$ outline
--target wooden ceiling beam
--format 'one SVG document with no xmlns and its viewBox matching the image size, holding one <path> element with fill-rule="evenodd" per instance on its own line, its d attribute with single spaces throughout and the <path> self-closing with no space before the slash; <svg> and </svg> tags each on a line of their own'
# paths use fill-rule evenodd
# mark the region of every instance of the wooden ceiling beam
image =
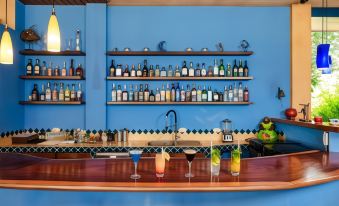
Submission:
<svg viewBox="0 0 339 206">
<path fill-rule="evenodd" d="M 107 3 L 107 0 L 55 0 L 54 4 L 57 5 L 84 5 L 88 3 Z M 53 0 L 38 0 L 40 1 L 34 0 L 20 0 L 23 4 L 28 5 L 52 5 Z"/>
</svg>

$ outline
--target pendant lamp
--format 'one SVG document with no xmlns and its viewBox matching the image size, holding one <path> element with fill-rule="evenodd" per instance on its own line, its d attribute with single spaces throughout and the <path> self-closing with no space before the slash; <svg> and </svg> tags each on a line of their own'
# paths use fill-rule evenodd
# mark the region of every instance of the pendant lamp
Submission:
<svg viewBox="0 0 339 206">
<path fill-rule="evenodd" d="M 330 44 L 327 43 L 327 14 L 325 18 L 326 22 L 325 21 L 326 27 L 325 33 L 326 37 L 326 43 L 324 43 L 324 10 L 325 8 L 327 12 L 328 3 L 327 0 L 325 0 L 326 2 L 326 9 L 325 6 L 325 2 L 322 0 L 322 44 L 319 44 L 317 47 L 317 51 L 316 64 L 318 69 L 322 71 L 322 74 L 330 74 L 331 72 L 331 65 L 332 63 L 331 58 L 329 54 L 330 48 Z"/>
<path fill-rule="evenodd" d="M 0 63 L 3 64 L 13 64 L 13 49 L 12 42 L 9 31 L 8 32 L 7 17 L 7 0 L 6 1 L 6 15 L 5 28 L 3 33 L 2 36 L 0 44 Z"/>
<path fill-rule="evenodd" d="M 53 7 L 51 16 L 48 24 L 47 41 L 47 50 L 53 52 L 60 52 L 60 31 L 58 22 L 55 11 L 54 4 L 54 0 L 53 1 Z"/>
</svg>

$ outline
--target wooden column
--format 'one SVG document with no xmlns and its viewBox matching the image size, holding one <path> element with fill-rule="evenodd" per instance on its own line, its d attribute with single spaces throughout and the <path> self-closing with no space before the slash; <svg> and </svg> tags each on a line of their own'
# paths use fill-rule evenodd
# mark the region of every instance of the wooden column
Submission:
<svg viewBox="0 0 339 206">
<path fill-rule="evenodd" d="M 311 67 L 312 55 L 311 32 L 311 4 L 292 4 L 291 9 L 291 107 L 296 108 L 299 112 L 302 107 L 298 104 L 304 104 L 311 103 Z M 300 113 L 299 115 L 301 118 L 302 116 Z"/>
</svg>

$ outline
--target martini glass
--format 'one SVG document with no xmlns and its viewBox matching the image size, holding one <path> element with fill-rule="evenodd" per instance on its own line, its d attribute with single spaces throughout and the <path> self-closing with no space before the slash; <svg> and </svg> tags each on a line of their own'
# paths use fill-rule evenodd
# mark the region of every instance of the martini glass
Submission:
<svg viewBox="0 0 339 206">
<path fill-rule="evenodd" d="M 137 170 L 138 162 L 140 159 L 141 155 L 143 151 L 141 150 L 132 150 L 129 152 L 134 164 L 134 174 L 131 175 L 130 178 L 136 180 L 136 179 L 140 179 L 141 177 L 138 173 L 137 175 Z"/>
<path fill-rule="evenodd" d="M 186 172 L 185 177 L 191 178 L 195 176 L 191 173 L 191 166 L 192 162 L 195 157 L 196 153 L 197 153 L 196 150 L 190 149 L 186 149 L 188 150 L 184 150 L 184 152 L 186 156 L 186 158 L 188 162 L 189 169 L 189 173 L 187 173 Z"/>
</svg>

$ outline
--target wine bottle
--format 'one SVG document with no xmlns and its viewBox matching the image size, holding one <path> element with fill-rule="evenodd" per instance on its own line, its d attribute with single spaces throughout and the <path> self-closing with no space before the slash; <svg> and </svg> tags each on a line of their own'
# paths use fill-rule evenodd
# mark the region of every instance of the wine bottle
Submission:
<svg viewBox="0 0 339 206">
<path fill-rule="evenodd" d="M 115 72 L 116 69 L 115 66 L 115 61 L 113 60 L 111 60 L 111 63 L 109 71 L 109 75 L 110 77 L 114 77 L 115 75 L 116 70 Z"/>
<path fill-rule="evenodd" d="M 220 60 L 219 71 L 219 75 L 220 77 L 224 77 L 225 75 L 225 68 L 223 63 L 223 59 Z"/>
<path fill-rule="evenodd" d="M 183 64 L 181 74 L 182 77 L 187 77 L 188 75 L 188 69 L 186 65 L 186 61 L 184 61 Z"/>
</svg>

